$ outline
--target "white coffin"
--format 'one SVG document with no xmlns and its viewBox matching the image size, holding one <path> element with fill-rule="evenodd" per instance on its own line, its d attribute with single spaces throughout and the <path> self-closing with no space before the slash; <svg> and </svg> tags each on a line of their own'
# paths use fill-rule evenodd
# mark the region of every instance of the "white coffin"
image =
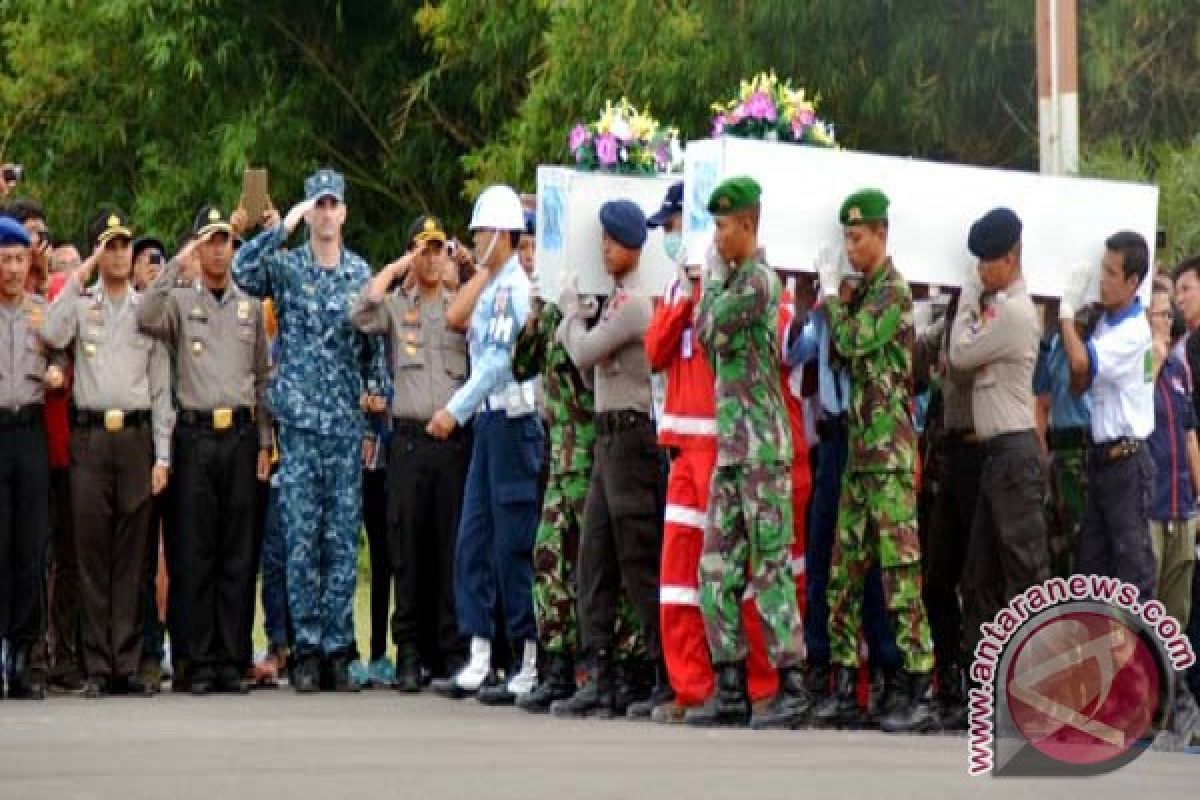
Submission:
<svg viewBox="0 0 1200 800">
<path fill-rule="evenodd" d="M 609 294 L 612 283 L 604 268 L 601 253 L 602 233 L 597 214 L 603 202 L 620 198 L 629 199 L 641 206 L 647 218 L 658 210 L 670 185 L 683 176 L 634 176 L 582 171 L 558 166 L 539 166 L 537 173 L 537 238 L 536 267 L 542 295 L 548 299 L 558 299 L 565 274 L 573 271 L 578 275 L 580 292 L 587 294 Z M 650 294 L 660 294 L 674 275 L 675 267 L 664 253 L 661 230 L 651 230 L 644 246 L 638 272 L 638 288 Z"/>
<path fill-rule="evenodd" d="M 896 264 L 910 282 L 957 287 L 964 272 L 975 263 L 966 245 L 970 225 L 992 207 L 1010 206 L 1023 220 L 1023 265 L 1031 294 L 1060 297 L 1066 272 L 1082 261 L 1099 266 L 1106 237 L 1119 230 L 1136 230 L 1146 238 L 1153 256 L 1157 219 L 1158 188 L 1151 185 L 1043 175 L 1012 170 L 984 168 L 728 137 L 689 142 L 686 148 L 685 239 L 689 260 L 699 262 L 711 239 L 713 221 L 704 208 L 712 189 L 725 177 L 751 174 L 763 187 L 760 241 L 774 267 L 809 272 L 822 242 L 841 244 L 838 210 L 845 197 L 860 188 L 875 187 L 886 193 L 891 201 L 889 245 Z"/>
</svg>

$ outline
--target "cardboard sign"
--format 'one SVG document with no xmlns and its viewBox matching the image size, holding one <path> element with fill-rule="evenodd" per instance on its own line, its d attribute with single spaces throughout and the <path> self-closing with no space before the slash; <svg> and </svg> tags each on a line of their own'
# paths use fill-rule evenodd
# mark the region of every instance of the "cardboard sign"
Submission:
<svg viewBox="0 0 1200 800">
<path fill-rule="evenodd" d="M 244 171 L 242 192 L 239 202 L 240 206 L 247 212 L 248 219 L 251 224 L 257 224 L 265 210 L 271 206 L 267 188 L 268 174 L 266 168 L 248 168 Z"/>
<path fill-rule="evenodd" d="M 1023 268 L 1029 289 L 1034 295 L 1060 297 L 1067 273 L 1081 262 L 1095 265 L 1097 276 L 1106 238 L 1121 229 L 1141 232 L 1153 252 L 1156 237 L 1158 188 L 1150 185 L 1045 175 L 1011 170 L 975 167 L 727 137 L 689 142 L 685 152 L 685 244 L 691 260 L 708 249 L 714 223 L 704 208 L 713 188 L 725 177 L 751 174 L 763 187 L 760 240 L 772 265 L 783 270 L 812 271 L 815 257 L 824 242 L 841 248 L 842 230 L 837 218 L 840 205 L 847 195 L 870 186 L 881 190 L 889 196 L 889 249 L 897 266 L 910 282 L 957 287 L 976 261 L 966 248 L 970 224 L 997 205 L 1010 207 L 1023 219 Z M 1148 279 L 1142 289 L 1149 295 Z"/>
</svg>

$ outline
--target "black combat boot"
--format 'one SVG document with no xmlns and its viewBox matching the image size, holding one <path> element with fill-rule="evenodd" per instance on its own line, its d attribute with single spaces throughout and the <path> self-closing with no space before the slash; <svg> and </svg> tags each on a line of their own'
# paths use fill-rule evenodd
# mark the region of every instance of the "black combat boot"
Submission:
<svg viewBox="0 0 1200 800">
<path fill-rule="evenodd" d="M 746 668 L 744 662 L 713 664 L 716 675 L 716 690 L 710 699 L 700 706 L 688 709 L 684 716 L 684 724 L 697 727 L 743 727 L 748 724 L 751 716 L 751 707 L 747 690 Z"/>
<path fill-rule="evenodd" d="M 421 689 L 421 679 L 419 659 L 416 648 L 410 644 L 397 649 L 397 669 L 394 687 L 397 691 L 408 693 L 419 693 Z"/>
<path fill-rule="evenodd" d="M 43 700 L 45 696 L 45 688 L 44 683 L 31 665 L 30 650 L 29 645 L 17 647 L 12 657 L 11 672 L 8 687 L 8 698 L 21 699 Z"/>
<path fill-rule="evenodd" d="M 866 727 L 877 729 L 881 720 L 903 704 L 904 692 L 899 670 L 895 668 L 879 667 L 872 667 L 868 696 L 866 719 Z"/>
<path fill-rule="evenodd" d="M 653 686 L 653 667 L 651 663 L 639 658 L 631 658 L 617 661 L 614 672 L 614 713 L 618 716 L 625 716 L 630 706 L 643 703 L 649 700 Z"/>
<path fill-rule="evenodd" d="M 350 673 L 351 656 L 347 653 L 340 653 L 329 658 L 327 663 L 329 675 L 330 689 L 335 692 L 348 693 L 355 693 L 360 692 L 362 687 L 354 679 Z"/>
<path fill-rule="evenodd" d="M 610 651 L 606 650 L 598 650 L 593 657 L 586 682 L 569 698 L 553 702 L 550 709 L 552 714 L 557 717 L 572 718 L 586 717 L 613 718 L 615 711 L 613 668 Z"/>
<path fill-rule="evenodd" d="M 549 661 L 539 683 L 531 692 L 517 697 L 516 706 L 531 713 L 548 713 L 554 702 L 570 698 L 575 693 L 576 688 L 573 659 L 561 654 L 557 654 L 549 656 Z"/>
<path fill-rule="evenodd" d="M 750 721 L 750 727 L 757 730 L 774 729 L 798 729 L 808 722 L 814 704 L 805 682 L 803 673 L 799 667 L 779 669 L 779 691 L 764 710 L 754 713 Z"/>
<path fill-rule="evenodd" d="M 290 682 L 293 689 L 299 693 L 311 693 L 319 691 L 320 685 L 320 660 L 316 653 L 298 654 L 292 667 Z"/>
<path fill-rule="evenodd" d="M 815 665 L 807 664 L 806 684 L 815 704 L 819 704 L 830 695 L 832 674 L 829 663 Z"/>
<path fill-rule="evenodd" d="M 215 679 L 215 674 L 213 669 L 208 666 L 199 666 L 193 668 L 189 688 L 190 693 L 197 696 L 202 696 L 207 695 L 213 691 Z"/>
<path fill-rule="evenodd" d="M 857 698 L 857 667 L 838 666 L 835 671 L 835 691 L 818 704 L 812 714 L 812 721 L 817 727 L 858 729 L 862 724 Z"/>
<path fill-rule="evenodd" d="M 654 676 L 652 688 L 648 697 L 630 704 L 626 710 L 626 717 L 633 719 L 649 719 L 657 707 L 673 702 L 675 695 L 670 683 L 665 662 L 661 657 L 654 664 L 653 672 Z"/>
<path fill-rule="evenodd" d="M 886 733 L 925 733 L 940 730 L 938 718 L 933 708 L 931 693 L 931 673 L 910 673 L 905 670 L 902 674 L 903 696 L 903 703 L 880 722 L 880 729 Z"/>
<path fill-rule="evenodd" d="M 952 662 L 938 666 L 937 677 L 936 710 L 941 728 L 946 731 L 966 731 L 968 726 L 968 716 L 963 673 L 958 664 Z"/>
</svg>

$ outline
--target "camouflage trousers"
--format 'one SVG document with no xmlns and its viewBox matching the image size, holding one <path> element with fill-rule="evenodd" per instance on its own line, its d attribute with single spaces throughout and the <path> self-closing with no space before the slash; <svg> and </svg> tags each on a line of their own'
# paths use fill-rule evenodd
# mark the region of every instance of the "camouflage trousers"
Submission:
<svg viewBox="0 0 1200 800">
<path fill-rule="evenodd" d="M 346 654 L 354 647 L 353 607 L 357 576 L 357 556 L 362 527 L 360 438 L 320 434 L 280 427 L 279 510 L 285 540 L 287 604 L 294 628 L 297 653 Z"/>
<path fill-rule="evenodd" d="M 574 656 L 580 651 L 577 612 L 577 568 L 584 507 L 590 480 L 590 465 L 586 471 L 549 474 L 533 551 L 535 575 L 533 598 L 541 646 L 548 654 Z M 616 660 L 646 658 L 646 649 L 640 623 L 624 590 L 620 594 L 614 644 Z"/>
<path fill-rule="evenodd" d="M 884 599 L 906 671 L 925 674 L 933 669 L 933 654 L 930 629 L 922 599 L 922 585 L 913 475 L 907 472 L 871 472 L 847 471 L 843 478 L 837 531 L 828 586 L 831 661 L 842 666 L 855 667 L 859 665 L 859 643 L 865 575 L 874 563 L 880 566 L 883 581 Z"/>
<path fill-rule="evenodd" d="M 748 585 L 753 588 L 769 658 L 777 668 L 797 667 L 804 658 L 804 640 L 790 559 L 793 536 L 791 471 L 784 463 L 719 466 L 713 472 L 699 572 L 701 612 L 714 665 L 746 660 L 748 647 L 741 623 L 743 597 Z"/>
<path fill-rule="evenodd" d="M 1073 573 L 1074 554 L 1077 546 L 1086 500 L 1087 483 L 1084 447 L 1064 447 L 1052 449 L 1052 472 L 1049 489 L 1046 495 L 1046 507 L 1048 555 L 1051 575 L 1066 578 Z"/>
</svg>

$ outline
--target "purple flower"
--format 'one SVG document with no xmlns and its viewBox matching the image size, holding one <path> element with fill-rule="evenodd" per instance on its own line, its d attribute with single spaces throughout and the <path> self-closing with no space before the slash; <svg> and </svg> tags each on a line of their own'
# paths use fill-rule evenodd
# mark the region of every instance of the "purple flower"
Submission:
<svg viewBox="0 0 1200 800">
<path fill-rule="evenodd" d="M 572 153 L 576 152 L 590 140 L 591 136 L 586 126 L 582 124 L 577 124 L 571 131 L 569 137 L 569 148 Z"/>
<path fill-rule="evenodd" d="M 762 91 L 757 91 L 750 96 L 743 104 L 746 116 L 753 118 L 774 122 L 776 118 L 776 114 L 775 103 L 767 93 Z"/>
<path fill-rule="evenodd" d="M 722 135 L 727 121 L 725 115 L 721 114 L 714 118 L 712 134 L 713 137 L 718 137 Z"/>
<path fill-rule="evenodd" d="M 596 138 L 595 142 L 597 157 L 600 163 L 605 166 L 612 166 L 617 162 L 618 156 L 618 143 L 616 138 L 611 134 L 602 134 Z"/>
</svg>

